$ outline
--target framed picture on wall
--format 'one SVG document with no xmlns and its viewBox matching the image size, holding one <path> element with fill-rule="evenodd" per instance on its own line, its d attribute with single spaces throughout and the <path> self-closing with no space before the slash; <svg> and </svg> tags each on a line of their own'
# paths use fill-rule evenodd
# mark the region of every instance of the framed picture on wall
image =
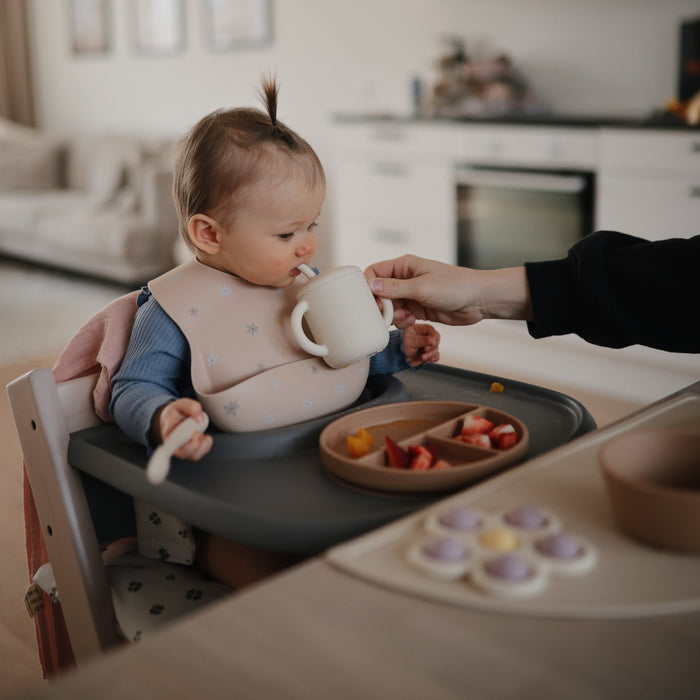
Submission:
<svg viewBox="0 0 700 700">
<path fill-rule="evenodd" d="M 184 50 L 185 40 L 184 11 L 183 0 L 132 0 L 134 41 L 134 46 L 137 52 L 147 54 L 172 54 Z"/>
<path fill-rule="evenodd" d="M 216 51 L 225 51 L 239 49 L 262 47 L 269 45 L 272 40 L 272 0 L 205 0 L 204 4 L 205 12 L 204 22 L 206 30 L 206 42 L 210 49 Z"/>
<path fill-rule="evenodd" d="M 111 50 L 112 39 L 111 32 L 111 0 L 69 0 L 69 38 L 72 52 L 77 55 L 104 54 Z"/>
</svg>

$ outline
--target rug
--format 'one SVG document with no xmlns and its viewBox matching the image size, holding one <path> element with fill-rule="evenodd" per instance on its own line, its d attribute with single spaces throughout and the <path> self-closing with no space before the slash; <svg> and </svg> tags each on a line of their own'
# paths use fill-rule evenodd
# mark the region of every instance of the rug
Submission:
<svg viewBox="0 0 700 700">
<path fill-rule="evenodd" d="M 32 358 L 58 354 L 75 332 L 96 312 L 112 300 L 128 291 L 126 287 L 92 279 L 0 259 L 0 366 L 21 362 Z"/>
</svg>

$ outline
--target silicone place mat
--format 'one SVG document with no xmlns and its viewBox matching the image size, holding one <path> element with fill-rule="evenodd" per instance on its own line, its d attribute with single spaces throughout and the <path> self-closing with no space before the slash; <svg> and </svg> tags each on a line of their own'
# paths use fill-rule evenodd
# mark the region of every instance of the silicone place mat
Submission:
<svg viewBox="0 0 700 700">
<path fill-rule="evenodd" d="M 400 518 L 440 499 L 443 495 L 392 496 L 365 493 L 338 483 L 325 473 L 318 447 L 318 436 L 325 425 L 340 416 L 336 415 L 311 422 L 262 432 L 236 434 L 214 433 L 214 448 L 200 463 L 173 460 L 168 479 L 160 485 L 152 485 L 145 477 L 146 449 L 130 441 L 115 425 L 100 426 L 71 435 L 68 459 L 75 468 L 118 490 L 177 514 L 200 528 L 253 545 L 312 555 Z M 530 438 L 526 459 L 551 450 L 596 427 L 591 415 L 578 401 L 560 393 L 501 378 L 438 365 L 400 373 L 392 377 L 371 377 L 369 393 L 353 410 L 389 402 L 420 400 L 451 400 L 490 406 L 516 416 L 528 426 Z M 503 393 L 489 392 L 492 381 L 500 381 L 506 389 Z"/>
<path fill-rule="evenodd" d="M 361 538 L 334 548 L 325 554 L 327 561 L 346 572 L 383 587 L 447 604 L 512 614 L 555 617 L 631 617 L 700 611 L 700 555 L 677 554 L 640 544 L 622 534 L 616 527 L 597 460 L 598 451 L 606 441 L 624 432 L 647 428 L 672 427 L 696 428 L 700 423 L 700 394 L 681 393 L 605 429 L 592 433 L 468 490 L 464 491 Z M 424 531 L 425 525 L 436 512 L 459 506 L 490 512 L 499 512 L 525 504 L 534 505 L 558 516 L 568 532 L 577 534 L 593 545 L 598 559 L 591 570 L 580 576 L 551 576 L 544 590 L 528 599 L 510 599 L 487 594 L 467 580 L 437 580 L 409 564 L 406 555 L 412 542 Z"/>
</svg>

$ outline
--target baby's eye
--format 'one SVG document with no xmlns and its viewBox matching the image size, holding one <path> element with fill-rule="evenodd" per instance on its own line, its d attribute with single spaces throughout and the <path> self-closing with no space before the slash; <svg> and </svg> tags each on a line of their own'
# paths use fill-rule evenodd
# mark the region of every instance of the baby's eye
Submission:
<svg viewBox="0 0 700 700">
<path fill-rule="evenodd" d="M 313 222 L 307 229 L 308 232 L 309 230 L 309 232 L 317 228 L 318 224 L 317 222 Z"/>
<path fill-rule="evenodd" d="M 286 233 L 282 234 L 279 234 L 279 237 L 283 240 L 288 240 L 292 238 L 294 234 L 292 233 Z"/>
</svg>

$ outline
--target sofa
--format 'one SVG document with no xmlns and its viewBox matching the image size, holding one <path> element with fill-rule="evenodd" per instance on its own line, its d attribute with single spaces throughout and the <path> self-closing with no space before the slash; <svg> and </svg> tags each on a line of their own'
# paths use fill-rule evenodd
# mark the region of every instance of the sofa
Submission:
<svg viewBox="0 0 700 700">
<path fill-rule="evenodd" d="M 173 266 L 173 250 L 179 234 L 172 196 L 172 139 L 149 138 L 128 134 L 106 133 L 56 137 L 0 120 L 0 254 L 103 278 L 130 286 L 140 284 Z"/>
</svg>

